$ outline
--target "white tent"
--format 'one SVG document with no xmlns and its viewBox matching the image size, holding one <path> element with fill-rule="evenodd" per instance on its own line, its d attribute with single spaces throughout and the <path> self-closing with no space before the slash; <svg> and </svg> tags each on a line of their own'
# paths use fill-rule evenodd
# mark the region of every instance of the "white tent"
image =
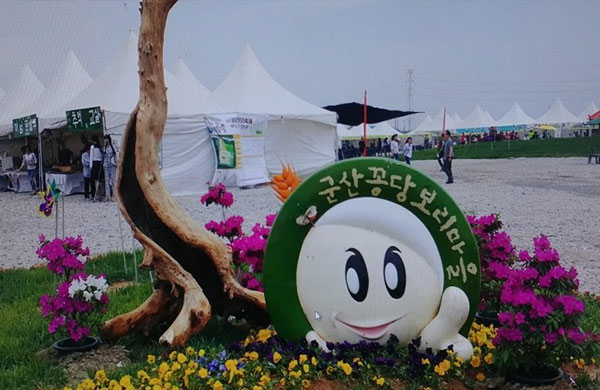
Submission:
<svg viewBox="0 0 600 390">
<path fill-rule="evenodd" d="M 2 100 L 2 105 L 0 108 L 0 125 L 3 125 L 0 129 L 0 136 L 8 134 L 12 131 L 12 119 L 18 118 L 18 114 L 22 112 L 23 108 L 27 106 L 41 95 L 45 89 L 44 87 L 26 63 L 20 74 L 6 92 L 5 96 Z M 10 127 L 6 127 L 5 124 L 10 124 Z"/>
<path fill-rule="evenodd" d="M 291 163 L 301 176 L 307 176 L 322 167 L 335 161 L 335 151 L 337 147 L 336 114 L 313 105 L 292 94 L 276 82 L 267 72 L 256 57 L 249 44 L 245 44 L 237 61 L 225 79 L 213 92 L 210 98 L 227 112 L 261 115 L 267 115 L 269 120 L 265 137 L 265 159 L 269 173 L 281 172 L 281 162 Z"/>
<path fill-rule="evenodd" d="M 433 121 L 430 115 L 426 115 L 426 116 L 422 122 L 413 130 L 408 133 L 409 136 L 411 136 L 423 134 L 428 134 L 432 133 L 433 123 Z"/>
<path fill-rule="evenodd" d="M 497 123 L 491 116 L 488 112 L 483 110 L 478 104 L 474 110 L 461 121 L 460 126 L 461 129 L 485 128 L 497 125 Z"/>
<path fill-rule="evenodd" d="M 393 128 L 387 121 L 386 121 L 375 124 L 367 124 L 367 138 L 370 139 L 385 138 L 389 138 L 395 134 L 400 135 L 400 133 Z M 339 137 L 341 132 L 343 135 L 341 138 L 350 139 L 362 139 L 364 136 L 364 129 L 363 124 L 351 127 L 347 130 L 343 130 L 346 126 L 338 124 L 338 135 Z M 340 131 L 340 125 L 342 128 L 342 130 Z"/>
<path fill-rule="evenodd" d="M 597 112 L 599 110 L 595 103 L 592 100 L 578 116 L 578 119 L 582 122 L 586 122 L 589 120 L 588 116 L 593 114 Z M 0 98 L 1 96 L 1 91 L 0 93 Z"/>
<path fill-rule="evenodd" d="M 535 124 L 535 120 L 529 116 L 523 111 L 518 103 L 514 102 L 513 104 L 503 117 L 497 121 L 498 126 L 524 125 Z"/>
<path fill-rule="evenodd" d="M 207 182 L 212 180 L 215 169 L 214 151 L 203 116 L 197 113 L 202 112 L 219 111 L 218 107 L 197 96 L 188 94 L 177 79 L 165 70 L 165 78 L 167 86 L 168 110 L 167 122 L 162 141 L 162 177 L 168 190 L 174 195 L 199 194 L 206 190 Z M 55 111 L 54 115 L 64 117 L 64 111 L 81 108 L 99 106 L 104 110 L 106 129 L 118 146 L 129 117 L 139 99 L 139 86 L 137 40 L 136 34 L 130 32 L 127 40 L 95 80 L 63 107 Z"/>
<path fill-rule="evenodd" d="M 18 116 L 23 116 L 35 113 L 39 119 L 39 127 L 42 129 L 51 123 L 64 119 L 65 113 L 59 116 L 54 112 L 60 107 L 67 103 L 90 84 L 93 80 L 82 66 L 72 50 L 69 50 L 65 59 L 56 74 L 43 93 L 36 99 L 20 112 Z"/>
<path fill-rule="evenodd" d="M 177 61 L 172 73 L 178 81 L 180 81 L 187 94 L 192 96 L 197 95 L 200 99 L 204 99 L 208 98 L 211 93 L 198 79 L 192 72 L 181 57 Z"/>
<path fill-rule="evenodd" d="M 537 123 L 544 124 L 560 124 L 577 123 L 581 122 L 578 118 L 566 109 L 558 98 L 550 107 L 547 112 L 543 114 L 539 119 L 538 117 Z"/>
</svg>

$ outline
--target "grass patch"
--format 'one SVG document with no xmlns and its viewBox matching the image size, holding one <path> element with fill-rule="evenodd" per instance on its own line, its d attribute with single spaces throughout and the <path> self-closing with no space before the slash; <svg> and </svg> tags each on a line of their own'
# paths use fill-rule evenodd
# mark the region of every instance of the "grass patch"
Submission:
<svg viewBox="0 0 600 390">
<path fill-rule="evenodd" d="M 455 157 L 458 159 L 491 159 L 517 157 L 588 157 L 590 146 L 596 153 L 600 153 L 600 136 L 593 136 L 591 137 L 542 139 L 536 140 L 519 140 L 495 142 L 488 142 L 476 143 L 468 145 L 460 145 L 455 147 Z M 437 154 L 435 149 L 414 151 L 413 159 L 418 160 L 435 159 Z"/>
<path fill-rule="evenodd" d="M 53 362 L 44 361 L 36 353 L 47 348 L 64 336 L 47 334 L 48 321 L 42 317 L 39 305 L 39 297 L 54 291 L 59 281 L 51 272 L 44 268 L 35 269 L 19 269 L 0 272 L 0 346 L 0 389 L 21 390 L 62 388 L 68 380 L 62 367 Z M 110 302 L 107 311 L 103 317 L 103 321 L 132 310 L 145 301 L 152 291 L 149 270 L 138 270 L 137 283 L 109 293 Z M 90 260 L 86 265 L 86 272 L 97 274 L 103 272 L 107 277 L 109 284 L 122 281 L 134 281 L 133 253 L 126 254 L 125 269 L 122 254 L 114 252 Z M 225 321 L 215 317 L 209 323 L 205 331 L 191 340 L 189 344 L 197 348 L 216 347 L 238 341 L 246 336 L 247 331 L 231 326 Z M 163 355 L 167 350 L 153 341 L 134 336 L 127 336 L 118 341 L 130 351 L 130 359 L 134 362 L 118 370 L 120 374 L 134 374 L 143 364 L 148 354 Z M 141 263 L 142 251 L 136 253 L 137 263 Z M 98 326 L 92 329 L 92 335 L 98 335 Z"/>
</svg>

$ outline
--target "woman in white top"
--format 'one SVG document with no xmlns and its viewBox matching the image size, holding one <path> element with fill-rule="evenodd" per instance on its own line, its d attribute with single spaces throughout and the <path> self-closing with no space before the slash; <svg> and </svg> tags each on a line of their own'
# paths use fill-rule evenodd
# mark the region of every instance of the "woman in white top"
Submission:
<svg viewBox="0 0 600 390">
<path fill-rule="evenodd" d="M 103 165 L 105 174 L 106 192 L 108 201 L 114 197 L 114 188 L 116 172 L 117 164 L 117 152 L 114 146 L 113 146 L 111 137 L 108 134 L 104 136 L 104 148 Z"/>
<path fill-rule="evenodd" d="M 409 165 L 411 165 L 411 163 L 413 151 L 412 137 L 408 137 L 403 147 L 403 151 L 405 162 Z"/>
<path fill-rule="evenodd" d="M 25 153 L 23 156 L 22 164 L 19 168 L 21 171 L 25 166 L 27 171 L 28 177 L 31 187 L 32 193 L 35 193 L 38 187 L 37 184 L 37 180 L 36 176 L 37 170 L 37 159 L 34 153 L 33 154 L 28 146 L 25 149 Z"/>
<path fill-rule="evenodd" d="M 390 146 L 390 151 L 394 160 L 399 160 L 399 144 L 396 133 L 394 134 L 391 139 Z"/>
<path fill-rule="evenodd" d="M 101 147 L 100 147 L 98 138 L 95 136 L 91 138 L 93 142 L 90 148 L 90 157 L 91 179 L 91 197 L 93 201 L 95 199 L 97 182 L 99 178 L 102 165 L 103 156 Z"/>
</svg>

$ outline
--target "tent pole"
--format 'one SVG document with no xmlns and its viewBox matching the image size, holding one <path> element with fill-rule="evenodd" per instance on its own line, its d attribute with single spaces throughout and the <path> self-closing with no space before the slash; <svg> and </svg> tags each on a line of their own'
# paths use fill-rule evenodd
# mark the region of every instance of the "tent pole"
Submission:
<svg viewBox="0 0 600 390">
<path fill-rule="evenodd" d="M 364 142 L 363 149 L 363 157 L 367 157 L 367 136 L 366 132 L 367 116 L 367 92 L 365 89 L 364 96 L 363 117 L 363 144 Z"/>
</svg>

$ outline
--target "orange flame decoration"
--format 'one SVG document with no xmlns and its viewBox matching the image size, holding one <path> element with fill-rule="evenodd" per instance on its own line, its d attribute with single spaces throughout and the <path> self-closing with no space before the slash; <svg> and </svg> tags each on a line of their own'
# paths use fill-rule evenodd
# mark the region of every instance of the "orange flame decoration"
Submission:
<svg viewBox="0 0 600 390">
<path fill-rule="evenodd" d="M 271 180 L 271 184 L 270 184 L 274 191 L 276 196 L 281 202 L 285 202 L 285 201 L 296 188 L 297 188 L 301 181 L 297 173 L 290 164 L 286 165 L 282 163 L 282 173 L 274 175 Z"/>
</svg>

